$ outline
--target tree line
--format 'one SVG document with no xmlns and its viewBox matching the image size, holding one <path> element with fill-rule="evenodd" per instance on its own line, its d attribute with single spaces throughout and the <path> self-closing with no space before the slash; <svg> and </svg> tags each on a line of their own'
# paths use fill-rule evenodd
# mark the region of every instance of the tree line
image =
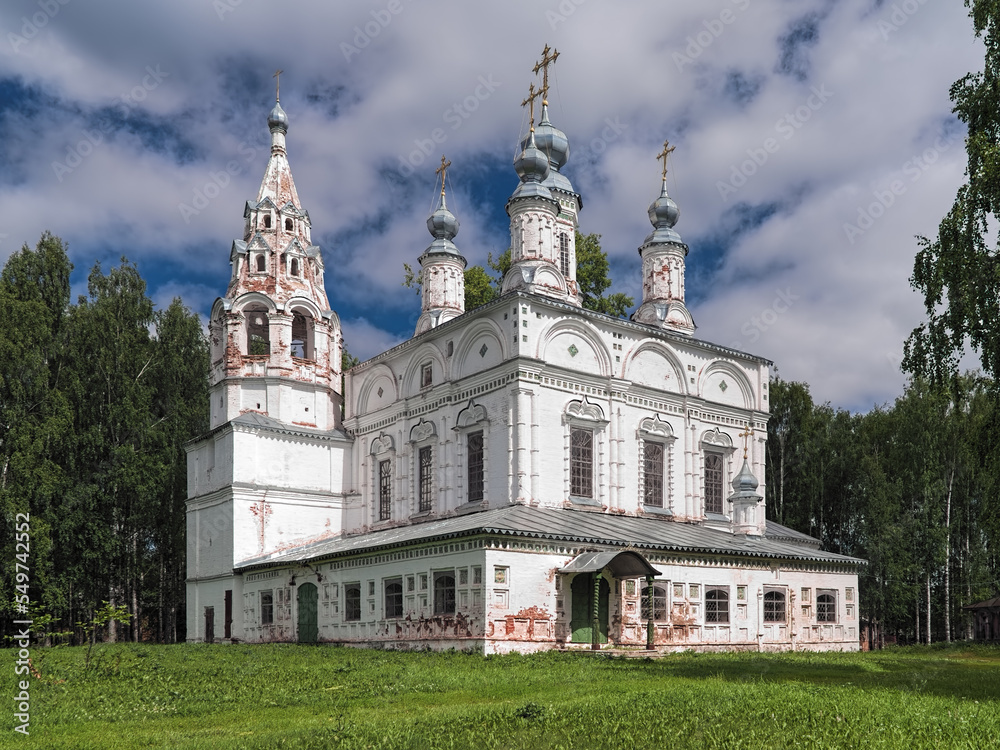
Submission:
<svg viewBox="0 0 1000 750">
<path fill-rule="evenodd" d="M 813 402 L 806 384 L 773 380 L 766 460 L 768 518 L 821 539 L 826 550 L 866 559 L 860 573 L 860 610 L 869 644 L 875 648 L 889 642 L 928 642 L 972 638 L 972 618 L 962 607 L 995 596 L 1000 586 L 1000 517 L 995 499 L 1000 483 L 1000 442 L 996 433 L 1000 407 L 993 381 L 968 374 L 958 380 L 958 391 L 934 386 L 914 378 L 895 402 L 860 415 Z"/>
<path fill-rule="evenodd" d="M 131 617 L 125 622 L 109 621 L 109 638 L 170 642 L 184 639 L 186 459 L 183 444 L 208 428 L 209 349 L 199 319 L 175 298 L 166 310 L 156 311 L 135 265 L 125 259 L 106 273 L 96 264 L 88 275 L 87 293 L 71 304 L 69 259 L 62 241 L 46 232 L 33 250 L 26 245 L 8 259 L 0 276 L 0 506 L 6 529 L 0 544 L 7 575 L 0 577 L 0 617 L 6 622 L 25 617 L 15 609 L 20 585 L 14 570 L 18 552 L 13 531 L 16 514 L 30 514 L 27 588 L 32 607 L 27 614 L 49 632 L 63 632 L 76 642 L 86 637 L 86 625 L 105 607 L 127 607 Z"/>
</svg>

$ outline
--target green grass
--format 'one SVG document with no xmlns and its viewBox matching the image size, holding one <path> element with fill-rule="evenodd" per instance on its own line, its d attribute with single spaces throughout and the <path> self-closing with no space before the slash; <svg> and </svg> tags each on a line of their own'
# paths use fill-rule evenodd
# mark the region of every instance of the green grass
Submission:
<svg viewBox="0 0 1000 750">
<path fill-rule="evenodd" d="M 0 747 L 79 748 L 479 748 L 848 748 L 993 747 L 1000 737 L 1000 649 L 980 646 L 898 649 L 868 654 L 679 654 L 657 660 L 617 659 L 581 654 L 485 657 L 456 653 L 400 653 L 288 645 L 234 646 L 136 646 L 123 644 L 99 647 L 89 670 L 84 667 L 84 648 L 36 649 L 33 657 L 43 679 L 31 678 L 31 736 L 13 733 L 12 700 L 4 702 Z M 7 684 L 12 691 L 14 653 L 6 649 Z"/>
</svg>

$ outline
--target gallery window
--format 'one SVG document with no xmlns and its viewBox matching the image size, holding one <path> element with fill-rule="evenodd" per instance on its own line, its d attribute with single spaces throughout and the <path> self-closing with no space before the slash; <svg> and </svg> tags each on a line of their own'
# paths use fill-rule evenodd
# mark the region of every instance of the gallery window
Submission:
<svg viewBox="0 0 1000 750">
<path fill-rule="evenodd" d="M 433 382 L 433 367 L 431 363 L 427 363 L 421 366 L 421 387 L 423 388 L 431 386 Z"/>
<path fill-rule="evenodd" d="M 424 446 L 419 449 L 418 456 L 418 478 L 419 512 L 429 512 L 432 508 L 433 484 L 433 455 L 432 446 Z"/>
<path fill-rule="evenodd" d="M 653 607 L 652 612 L 654 621 L 664 621 L 668 620 L 668 609 L 667 605 L 668 595 L 668 588 L 666 584 L 653 584 Z M 650 618 L 650 604 L 648 586 L 645 581 L 640 581 L 639 584 L 642 592 L 641 609 L 641 619 L 647 622 Z"/>
<path fill-rule="evenodd" d="M 379 500 L 379 520 L 383 521 L 391 519 L 391 507 L 392 503 L 391 484 L 392 477 L 391 472 L 391 462 L 388 458 L 378 462 Z"/>
<path fill-rule="evenodd" d="M 594 434 L 593 430 L 572 426 L 570 438 L 571 445 L 570 468 L 570 491 L 572 496 L 591 499 L 594 497 L 593 486 L 594 460 Z"/>
<path fill-rule="evenodd" d="M 704 492 L 705 512 L 722 515 L 723 511 L 723 458 L 721 454 L 715 453 L 706 453 L 704 463 Z"/>
<path fill-rule="evenodd" d="M 564 277 L 568 280 L 570 275 L 569 242 L 567 233 L 560 233 L 559 238 L 559 260 L 560 270 Z"/>
<path fill-rule="evenodd" d="M 816 621 L 820 623 L 835 623 L 837 619 L 836 592 L 831 590 L 818 590 L 816 600 Z"/>
<path fill-rule="evenodd" d="M 293 314 L 291 336 L 291 355 L 297 358 L 312 359 L 313 355 L 311 342 L 312 336 L 313 322 L 311 317 L 296 311 Z"/>
<path fill-rule="evenodd" d="M 728 589 L 722 588 L 707 588 L 705 595 L 705 623 L 728 623 L 730 620 L 729 609 L 729 593 Z"/>
<path fill-rule="evenodd" d="M 468 502 L 481 502 L 484 497 L 484 439 L 483 430 L 472 432 L 467 435 L 467 458 Z"/>
<path fill-rule="evenodd" d="M 262 254 L 258 254 L 255 259 L 256 265 L 256 272 L 262 273 L 266 272 L 266 257 Z"/>
<path fill-rule="evenodd" d="M 270 354 L 269 324 L 268 313 L 264 307 L 249 307 L 243 311 L 247 329 L 247 347 L 246 354 L 252 356 L 262 356 Z"/>
<path fill-rule="evenodd" d="M 454 571 L 434 572 L 434 590 L 433 594 L 434 600 L 434 615 L 455 614 L 455 580 Z"/>
<path fill-rule="evenodd" d="M 664 443 L 648 440 L 642 440 L 643 453 L 642 500 L 643 505 L 660 508 L 664 507 Z"/>
<path fill-rule="evenodd" d="M 403 587 L 401 578 L 394 578 L 392 579 L 386 579 L 384 583 L 384 610 L 386 618 L 397 618 L 403 616 Z"/>
<path fill-rule="evenodd" d="M 271 625 L 274 621 L 274 615 L 273 590 L 260 591 L 260 601 L 261 625 Z"/>
<path fill-rule="evenodd" d="M 361 619 L 361 587 L 360 583 L 351 583 L 344 586 L 345 603 L 344 610 L 344 617 L 345 621 L 357 621 Z"/>
<path fill-rule="evenodd" d="M 764 592 L 763 603 L 763 619 L 765 623 L 784 623 L 786 620 L 786 600 L 784 590 L 769 590 Z"/>
</svg>

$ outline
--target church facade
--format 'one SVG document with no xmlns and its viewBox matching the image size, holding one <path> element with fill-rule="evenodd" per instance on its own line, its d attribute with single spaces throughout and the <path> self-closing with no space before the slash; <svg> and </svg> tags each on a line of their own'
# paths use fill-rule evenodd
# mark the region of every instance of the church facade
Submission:
<svg viewBox="0 0 1000 750">
<path fill-rule="evenodd" d="M 188 445 L 188 640 L 325 642 L 388 648 L 459 648 L 491 653 L 559 648 L 754 649 L 859 649 L 857 570 L 864 561 L 822 551 L 817 540 L 766 520 L 763 486 L 770 362 L 700 340 L 685 302 L 685 245 L 674 228 L 680 212 L 666 190 L 666 146 L 661 193 L 647 210 L 653 228 L 639 247 L 644 299 L 629 321 L 583 309 L 576 279 L 575 231 L 583 201 L 563 172 L 570 143 L 552 123 L 543 97 L 539 123 L 522 142 L 514 167 L 519 181 L 509 200 L 512 262 L 499 298 L 475 310 L 464 310 L 464 258 L 454 241 L 460 225 L 446 205 L 444 158 L 438 206 L 427 222 L 433 240 L 421 256 L 421 310 L 413 338 L 347 371 L 341 389 L 341 328 L 323 287 L 323 254 L 312 242 L 310 217 L 299 201 L 285 149 L 288 119 L 279 102 L 270 113 L 271 153 L 257 199 L 245 204 L 243 238 L 231 246 L 231 284 L 211 310 L 211 430 Z"/>
</svg>

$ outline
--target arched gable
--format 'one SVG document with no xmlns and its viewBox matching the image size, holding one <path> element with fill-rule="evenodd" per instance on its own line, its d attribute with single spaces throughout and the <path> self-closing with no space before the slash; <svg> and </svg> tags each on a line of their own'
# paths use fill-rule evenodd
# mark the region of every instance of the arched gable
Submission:
<svg viewBox="0 0 1000 750">
<path fill-rule="evenodd" d="M 477 321 L 466 329 L 456 346 L 452 361 L 454 365 L 453 376 L 457 379 L 485 370 L 500 363 L 509 356 L 505 344 L 506 337 L 498 324 L 494 320 L 485 319 Z"/>
<path fill-rule="evenodd" d="M 702 371 L 699 384 L 699 395 L 707 400 L 743 408 L 753 408 L 754 398 L 753 388 L 745 372 L 731 362 L 724 360 L 715 360 L 707 365 Z"/>
<path fill-rule="evenodd" d="M 425 343 L 415 350 L 411 355 L 403 376 L 402 396 L 406 397 L 419 393 L 422 388 L 421 381 L 423 365 L 431 363 L 433 369 L 432 384 L 437 385 L 447 380 L 449 374 L 444 356 L 436 346 L 430 343 Z"/>
<path fill-rule="evenodd" d="M 234 312 L 241 312 L 247 307 L 251 305 L 260 305 L 264 307 L 269 314 L 276 312 L 276 307 L 274 301 L 269 297 L 259 292 L 248 292 L 239 296 L 232 304 L 231 309 Z"/>
<path fill-rule="evenodd" d="M 597 333 L 583 322 L 575 320 L 564 320 L 553 325 L 540 340 L 536 356 L 550 364 L 561 366 L 568 369 L 581 371 L 604 377 L 612 376 L 611 359 L 606 346 Z"/>
<path fill-rule="evenodd" d="M 628 354 L 623 370 L 623 377 L 637 384 L 674 393 L 685 394 L 687 390 L 685 383 L 684 368 L 673 351 L 659 341 L 646 341 L 641 343 Z"/>
<path fill-rule="evenodd" d="M 296 296 L 286 301 L 282 307 L 283 311 L 290 313 L 296 310 L 308 312 L 309 316 L 316 320 L 321 319 L 323 312 L 315 302 L 303 296 Z"/>
<path fill-rule="evenodd" d="M 371 368 L 365 375 L 358 392 L 357 405 L 357 415 L 374 412 L 398 400 L 398 392 L 396 379 L 391 369 L 386 365 L 381 363 Z"/>
</svg>

